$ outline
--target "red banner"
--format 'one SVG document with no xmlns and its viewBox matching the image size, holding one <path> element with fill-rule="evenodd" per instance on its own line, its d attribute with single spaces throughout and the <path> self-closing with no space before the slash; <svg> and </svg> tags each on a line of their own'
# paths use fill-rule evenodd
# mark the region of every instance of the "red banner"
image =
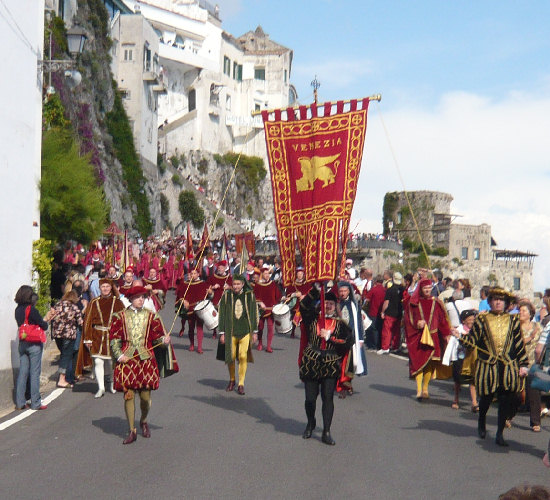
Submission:
<svg viewBox="0 0 550 500">
<path fill-rule="evenodd" d="M 290 108 L 286 111 L 287 119 L 282 121 L 281 110 L 274 111 L 274 120 L 269 120 L 269 112 L 262 112 L 270 167 L 276 221 L 284 284 L 288 285 L 294 281 L 296 265 L 295 252 L 298 245 L 307 281 L 333 279 L 338 275 L 337 260 L 339 248 L 345 247 L 361 164 L 365 136 L 369 98 L 362 100 L 361 110 L 357 109 L 357 99 L 350 102 L 349 111 L 345 112 L 343 100 L 336 103 L 336 114 L 332 114 L 332 104 L 311 105 L 311 118 L 307 118 L 305 105 L 297 110 Z M 325 116 L 316 116 L 319 107 Z"/>
<path fill-rule="evenodd" d="M 242 251 L 243 245 L 245 243 L 248 254 L 251 256 L 255 255 L 255 237 L 253 231 L 248 232 L 234 235 L 236 251 L 239 255 Z"/>
</svg>

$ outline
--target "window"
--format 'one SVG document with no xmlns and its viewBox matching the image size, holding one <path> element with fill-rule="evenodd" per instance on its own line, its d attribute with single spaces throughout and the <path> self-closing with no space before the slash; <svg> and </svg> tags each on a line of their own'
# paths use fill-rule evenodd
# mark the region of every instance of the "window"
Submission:
<svg viewBox="0 0 550 500">
<path fill-rule="evenodd" d="M 188 95 L 188 108 L 189 112 L 194 110 L 195 108 L 196 110 L 196 90 L 194 89 L 190 89 Z"/>
<path fill-rule="evenodd" d="M 177 35 L 173 43 L 173 46 L 183 49 L 185 48 L 185 43 L 183 38 L 179 35 Z"/>
<path fill-rule="evenodd" d="M 146 43 L 144 47 L 144 62 L 143 60 L 144 66 L 144 71 L 146 72 L 150 72 L 152 68 L 151 59 L 151 51 L 148 44 Z"/>
<path fill-rule="evenodd" d="M 122 99 L 130 99 L 131 95 L 130 91 L 125 89 L 120 89 L 120 95 Z"/>
<path fill-rule="evenodd" d="M 462 247 L 461 252 L 461 258 L 464 260 L 468 260 L 468 247 Z"/>
<path fill-rule="evenodd" d="M 397 224 L 401 224 L 402 222 L 402 214 L 403 213 L 399 212 L 397 214 Z"/>
<path fill-rule="evenodd" d="M 226 56 L 224 56 L 224 66 L 223 71 L 227 76 L 231 76 L 231 60 Z"/>
<path fill-rule="evenodd" d="M 232 96 L 228 95 L 226 97 L 226 109 L 227 111 L 231 111 L 231 97 Z"/>
<path fill-rule="evenodd" d="M 233 79 L 238 81 L 242 81 L 242 65 L 241 65 L 236 62 L 234 62 L 233 65 Z"/>
<path fill-rule="evenodd" d="M 258 105 L 256 102 L 255 107 L 255 111 L 260 111 L 261 107 L 259 103 Z"/>
<path fill-rule="evenodd" d="M 124 45 L 124 61 L 133 61 L 133 45 L 131 46 L 126 45 L 125 47 Z"/>
<path fill-rule="evenodd" d="M 480 260 L 480 248 L 474 248 L 473 252 L 473 256 L 474 260 Z"/>
<path fill-rule="evenodd" d="M 285 68 L 284 73 L 284 83 L 287 83 L 287 80 L 288 72 Z"/>
<path fill-rule="evenodd" d="M 513 287 L 514 291 L 519 291 L 521 287 L 521 281 L 519 277 L 514 277 L 513 282 Z"/>
<path fill-rule="evenodd" d="M 255 68 L 254 73 L 254 78 L 257 80 L 264 80 L 265 82 L 265 68 Z"/>
</svg>

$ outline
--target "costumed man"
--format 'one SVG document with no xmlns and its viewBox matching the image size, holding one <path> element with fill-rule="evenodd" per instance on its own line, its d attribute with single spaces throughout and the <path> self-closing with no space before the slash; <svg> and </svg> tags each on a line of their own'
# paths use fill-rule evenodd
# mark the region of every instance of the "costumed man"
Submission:
<svg viewBox="0 0 550 500">
<path fill-rule="evenodd" d="M 127 292 L 127 298 L 131 301 L 131 305 L 126 309 L 116 314 L 110 328 L 110 343 L 113 355 L 116 360 L 116 364 L 114 372 L 115 389 L 124 392 L 124 407 L 129 426 L 129 435 L 124 439 L 123 444 L 129 444 L 137 440 L 137 431 L 135 425 L 135 391 L 139 393 L 141 413 L 140 426 L 144 438 L 149 438 L 151 434 L 147 421 L 149 410 L 151 406 L 151 391 L 159 388 L 159 365 L 156 357 L 169 361 L 162 367 L 171 373 L 163 373 L 163 376 L 178 372 L 178 366 L 171 346 L 166 346 L 170 341 L 170 335 L 166 334 L 159 316 L 143 308 L 145 297 L 150 293 L 144 286 L 135 286 Z M 155 351 L 165 350 L 164 358 Z M 156 346 L 165 343 L 164 347 Z"/>
<path fill-rule="evenodd" d="M 228 272 L 228 264 L 226 260 L 217 261 L 216 270 L 208 279 L 207 284 L 212 288 L 213 292 L 212 303 L 217 308 L 220 300 L 226 288 L 231 286 L 232 282 L 232 279 Z M 216 329 L 213 330 L 212 338 L 216 338 Z"/>
<path fill-rule="evenodd" d="M 188 322 L 188 334 L 190 342 L 189 351 L 195 351 L 194 343 L 195 335 L 195 326 L 197 335 L 197 353 L 202 355 L 203 330 L 203 322 L 195 313 L 195 306 L 200 302 L 208 298 L 210 290 L 207 283 L 199 278 L 199 271 L 194 267 L 189 274 L 190 278 L 189 281 L 180 281 L 176 293 L 176 308 L 179 312 L 182 323 L 182 327 L 179 333 L 179 337 L 183 336 L 186 322 Z M 180 303 L 183 299 L 183 306 L 180 308 Z"/>
<path fill-rule="evenodd" d="M 443 303 L 431 295 L 433 285 L 431 280 L 426 278 L 421 280 L 413 295 L 404 303 L 404 319 L 406 338 L 409 356 L 409 368 L 410 378 L 416 379 L 417 389 L 416 397 L 418 401 L 429 398 L 429 383 L 443 356 L 445 339 L 451 335 L 451 328 Z"/>
<path fill-rule="evenodd" d="M 241 274 L 234 274 L 231 289 L 226 290 L 221 297 L 219 304 L 219 324 L 220 344 L 225 346 L 223 358 L 229 369 L 229 381 L 226 391 L 231 393 L 235 387 L 235 360 L 239 362 L 237 391 L 239 395 L 245 395 L 244 385 L 248 362 L 253 362 L 251 347 L 251 342 L 257 342 L 258 309 L 255 297 L 245 277 Z"/>
<path fill-rule="evenodd" d="M 158 274 L 157 268 L 151 266 L 148 277 L 143 279 L 145 286 L 151 293 L 151 297 L 155 304 L 156 311 L 159 312 L 164 306 L 167 289 L 166 285 L 164 281 Z"/>
<path fill-rule="evenodd" d="M 303 323 L 299 306 L 299 300 L 308 294 L 311 287 L 311 283 L 306 282 L 304 268 L 300 266 L 296 270 L 296 278 L 293 284 L 292 284 L 287 287 L 285 292 L 287 297 L 291 296 L 291 295 L 297 298 L 296 303 L 292 309 L 293 319 L 292 331 L 290 337 L 295 338 L 295 331 L 296 327 L 300 327 L 301 335 L 306 335 L 307 332 Z"/>
<path fill-rule="evenodd" d="M 518 394 L 523 388 L 523 378 L 527 376 L 529 363 L 522 336 L 518 315 L 506 313 L 507 309 L 513 299 L 513 295 L 503 289 L 496 287 L 489 290 L 488 301 L 491 309 L 480 313 L 476 319 L 471 330 L 467 333 L 460 336 L 459 340 L 464 346 L 472 348 L 477 347 L 477 363 L 475 375 L 475 384 L 479 399 L 478 435 L 483 440 L 486 436 L 486 415 L 495 394 L 498 400 L 498 420 L 496 438 L 496 444 L 500 446 L 509 446 L 503 437 L 503 432 L 507 419 L 511 418 L 516 412 L 520 401 Z"/>
<path fill-rule="evenodd" d="M 257 348 L 260 352 L 263 348 L 262 338 L 265 323 L 267 323 L 267 343 L 266 352 L 272 353 L 272 343 L 274 335 L 274 321 L 272 313 L 273 306 L 277 305 L 282 300 L 282 294 L 279 285 L 271 279 L 271 271 L 268 265 L 264 265 L 261 270 L 261 274 L 260 278 L 254 287 L 254 292 L 260 311 L 260 319 L 258 325 L 258 337 L 259 339 Z"/>
<path fill-rule="evenodd" d="M 348 325 L 338 316 L 336 305 L 338 300 L 334 292 L 328 292 L 324 298 L 324 316 L 322 309 L 318 318 L 315 306 L 321 295 L 317 283 L 311 287 L 309 293 L 300 301 L 300 308 L 302 317 L 308 333 L 301 338 L 301 355 L 299 361 L 299 375 L 305 386 L 305 410 L 307 418 L 307 426 L 302 436 L 305 440 L 310 438 L 316 426 L 315 414 L 317 397 L 321 391 L 323 424 L 322 442 L 329 445 L 335 444 L 330 432 L 334 409 L 333 397 L 339 375 L 341 371 L 341 358 L 352 347 L 353 335 Z"/>
<path fill-rule="evenodd" d="M 341 372 L 338 380 L 336 389 L 340 398 L 345 398 L 346 394 L 353 395 L 352 378 L 356 375 L 360 376 L 367 374 L 367 369 L 366 358 L 363 347 L 363 343 L 364 335 L 361 311 L 355 300 L 354 293 L 354 288 L 352 284 L 346 281 L 340 281 L 338 284 L 338 291 L 340 314 L 341 318 L 348 326 L 352 333 L 353 341 L 353 345 L 343 357 L 341 365 Z"/>
<path fill-rule="evenodd" d="M 105 374 L 109 381 L 109 389 L 112 393 L 116 392 L 113 385 L 111 353 L 109 343 L 109 330 L 114 314 L 124 310 L 123 302 L 118 297 L 118 293 L 110 280 L 102 277 L 99 282 L 100 295 L 90 301 L 84 313 L 84 321 L 82 339 L 78 357 L 76 375 L 82 375 L 82 368 L 91 368 L 93 362 L 93 368 L 98 387 L 95 398 L 101 398 L 105 393 Z"/>
<path fill-rule="evenodd" d="M 126 292 L 131 288 L 132 288 L 134 279 L 134 270 L 132 267 L 128 267 L 124 273 L 123 277 L 123 281 L 122 283 L 118 288 L 118 290 L 121 296 L 126 296 Z"/>
</svg>

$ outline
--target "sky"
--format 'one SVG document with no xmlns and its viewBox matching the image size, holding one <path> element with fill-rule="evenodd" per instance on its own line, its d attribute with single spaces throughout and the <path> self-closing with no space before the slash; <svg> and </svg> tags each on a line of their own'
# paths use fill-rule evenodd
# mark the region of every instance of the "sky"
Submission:
<svg viewBox="0 0 550 500">
<path fill-rule="evenodd" d="M 312 80 L 316 77 L 320 83 L 318 102 L 367 97 L 380 92 L 383 101 L 371 103 L 360 179 L 350 227 L 362 232 L 382 232 L 382 205 L 384 194 L 391 191 L 433 190 L 450 193 L 454 198 L 450 212 L 461 215 L 454 222 L 466 224 L 489 224 L 498 249 L 530 251 L 537 254 L 534 270 L 535 292 L 550 287 L 550 86 L 550 1 L 424 1 L 316 0 L 218 0 L 223 29 L 237 37 L 261 25 L 271 39 L 293 50 L 294 54 L 290 80 L 296 87 L 301 105 L 313 102 Z"/>
</svg>

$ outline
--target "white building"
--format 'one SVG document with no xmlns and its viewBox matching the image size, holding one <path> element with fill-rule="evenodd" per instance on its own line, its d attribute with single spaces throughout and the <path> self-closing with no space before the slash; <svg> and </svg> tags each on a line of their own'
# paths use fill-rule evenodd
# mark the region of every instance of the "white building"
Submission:
<svg viewBox="0 0 550 500">
<path fill-rule="evenodd" d="M 260 117 L 251 118 L 251 112 L 255 110 L 285 107 L 296 100 L 296 91 L 290 83 L 292 51 L 270 40 L 260 27 L 236 39 L 222 30 L 218 9 L 201 0 L 152 0 L 133 2 L 124 0 L 129 7 L 139 11 L 152 25 L 161 41 L 159 49 L 161 72 L 167 94 L 159 97 L 159 150 L 168 157 L 189 150 L 202 150 L 217 154 L 235 150 L 266 158 L 263 128 Z"/>
<path fill-rule="evenodd" d="M 141 157 L 153 164 L 157 164 L 158 138 L 158 127 L 157 96 L 165 91 L 159 72 L 159 38 L 147 20 L 140 13 L 134 14 L 116 14 L 111 23 L 111 36 L 113 40 L 112 53 L 112 70 L 124 100 L 125 109 L 128 114 L 132 128 L 136 150 Z"/>
<path fill-rule="evenodd" d="M 0 297 L 0 400 L 10 400 L 14 386 L 13 369 L 18 366 L 17 339 L 17 328 L 14 318 L 14 297 L 18 288 L 24 284 L 31 284 L 32 274 L 32 242 L 39 238 L 39 186 L 41 165 L 42 73 L 39 66 L 43 50 L 44 24 L 44 0 L 19 0 L 4 3 L 0 20 L 0 46 L 5 48 L 3 56 L 3 77 L 0 81 L 0 92 L 5 98 L 0 108 L 0 136 L 2 140 L 0 151 L 0 182 L 6 188 L 0 199 L 0 210 L 1 216 L 0 231 L 3 236 L 3 242 L 0 246 L 0 260 L 3 264 L 0 273 L 1 290 Z"/>
</svg>

